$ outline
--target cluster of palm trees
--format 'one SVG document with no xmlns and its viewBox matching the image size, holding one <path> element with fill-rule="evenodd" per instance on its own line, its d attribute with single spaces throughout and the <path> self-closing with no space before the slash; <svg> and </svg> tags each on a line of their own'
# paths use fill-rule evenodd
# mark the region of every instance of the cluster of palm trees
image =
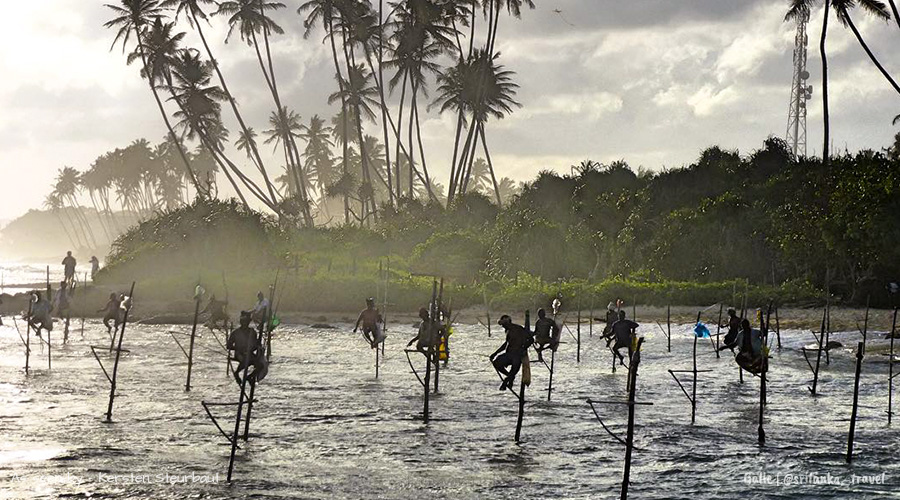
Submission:
<svg viewBox="0 0 900 500">
<path fill-rule="evenodd" d="M 186 177 L 187 170 L 174 142 L 168 139 L 154 146 L 144 139 L 138 139 L 125 148 L 119 148 L 101 155 L 82 173 L 69 166 L 59 170 L 52 190 L 45 199 L 44 206 L 57 217 L 73 248 L 98 248 L 113 241 L 133 222 L 147 219 L 164 210 L 170 210 L 189 203 L 193 195 Z M 199 147 L 195 152 L 184 152 L 192 166 L 192 171 L 202 192 L 215 195 L 217 191 L 215 180 L 217 166 L 207 151 Z M 81 205 L 85 193 L 90 201 L 90 208 Z"/>
<path fill-rule="evenodd" d="M 895 80 L 876 57 L 853 21 L 853 13 L 858 7 L 877 18 L 887 22 L 891 20 L 891 11 L 898 28 L 900 28 L 900 14 L 895 0 L 888 0 L 890 7 L 890 11 L 885 3 L 879 0 L 792 0 L 785 21 L 794 21 L 802 19 L 809 19 L 813 7 L 820 3 L 824 4 L 822 26 L 819 48 L 822 61 L 822 84 L 824 129 L 823 163 L 828 164 L 830 157 L 830 126 L 828 88 L 828 63 L 826 45 L 828 24 L 832 11 L 842 26 L 850 29 L 860 45 L 874 65 L 898 94 L 900 94 L 900 87 Z M 894 119 L 895 125 L 900 115 Z"/>
<path fill-rule="evenodd" d="M 518 106 L 513 73 L 502 66 L 495 48 L 500 21 L 505 12 L 519 18 L 523 7 L 534 7 L 532 0 L 377 0 L 307 0 L 296 10 L 303 18 L 306 38 L 320 32 L 330 49 L 337 87 L 327 100 L 340 108 L 330 121 L 313 115 L 307 122 L 281 98 L 271 49 L 272 39 L 285 33 L 272 15 L 287 5 L 270 0 L 121 0 L 108 6 L 114 15 L 104 26 L 116 30 L 113 47 L 121 43 L 129 64 L 139 62 L 141 75 L 147 82 L 168 131 L 168 145 L 198 197 L 214 196 L 185 143 L 192 141 L 226 178 L 243 204 L 262 204 L 277 215 L 307 227 L 343 214 L 343 223 L 373 224 L 383 209 L 396 209 L 413 197 L 448 204 L 469 191 L 492 192 L 498 204 L 513 182 L 497 178 L 488 148 L 487 123 L 502 118 Z M 257 133 L 246 121 L 211 50 L 208 40 L 209 16 L 220 16 L 227 21 L 226 40 L 237 37 L 253 51 L 273 109 L 262 143 L 274 147 L 282 172 L 277 176 L 260 151 Z M 422 135 L 421 116 L 434 109 L 456 114 L 456 131 L 447 189 L 431 175 Z M 246 156 L 237 161 L 229 147 L 230 133 L 223 121 L 223 107 L 227 108 L 238 125 L 234 148 Z M 183 46 L 186 33 L 178 30 L 184 23 L 198 35 L 203 50 Z M 427 103 L 430 87 L 437 86 L 436 98 Z"/>
</svg>

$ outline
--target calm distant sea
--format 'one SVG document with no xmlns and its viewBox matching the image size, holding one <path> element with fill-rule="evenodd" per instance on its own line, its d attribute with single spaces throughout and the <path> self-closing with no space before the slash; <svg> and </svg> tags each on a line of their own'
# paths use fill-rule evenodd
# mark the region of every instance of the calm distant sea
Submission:
<svg viewBox="0 0 900 500">
<path fill-rule="evenodd" d="M 55 263 L 26 263 L 0 262 L 0 293 L 16 294 L 32 287 L 36 284 L 44 284 L 47 279 L 47 271 L 49 265 L 49 278 L 55 289 L 64 276 L 64 270 L 61 262 L 63 257 L 60 257 L 60 261 Z M 79 261 L 76 271 L 79 281 L 84 279 L 86 274 L 89 280 L 90 265 L 87 261 L 83 262 Z"/>
</svg>

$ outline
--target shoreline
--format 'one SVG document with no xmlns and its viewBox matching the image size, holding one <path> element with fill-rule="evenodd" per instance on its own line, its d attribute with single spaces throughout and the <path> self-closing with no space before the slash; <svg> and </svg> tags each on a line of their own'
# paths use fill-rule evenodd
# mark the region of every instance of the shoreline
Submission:
<svg viewBox="0 0 900 500">
<path fill-rule="evenodd" d="M 192 324 L 194 302 L 190 298 L 177 301 L 137 301 L 131 317 L 135 324 Z M 290 308 L 276 312 L 282 323 L 300 325 L 354 323 L 362 307 L 358 310 L 298 310 Z M 817 331 L 821 328 L 823 308 L 788 306 L 779 309 L 777 321 L 781 329 L 805 329 Z M 103 314 L 95 312 L 105 304 L 111 288 L 89 286 L 73 297 L 71 318 L 100 319 Z M 708 325 L 715 325 L 719 315 L 719 306 L 696 306 L 672 305 L 671 310 L 672 325 L 694 324 L 698 311 L 703 311 L 701 321 Z M 831 331 L 861 330 L 865 315 L 865 308 L 841 306 L 833 306 L 831 310 Z M 665 328 L 667 316 L 667 306 L 638 305 L 634 308 L 636 316 L 632 319 L 632 306 L 623 307 L 629 319 L 656 329 L 655 322 Z M 471 306 L 452 313 L 455 324 L 487 324 L 487 315 L 484 306 Z M 4 294 L 0 314 L 6 318 L 27 311 L 27 293 L 19 293 L 14 295 Z M 890 332 L 893 315 L 893 309 L 873 309 L 869 311 L 869 331 Z M 416 324 L 419 320 L 417 311 L 395 311 L 388 309 L 386 316 L 388 324 Z M 497 308 L 490 311 L 491 329 L 501 330 L 496 321 L 503 314 L 510 314 L 515 322 L 524 322 L 524 311 L 510 311 Z M 581 312 L 581 325 L 588 325 L 591 314 L 596 318 L 605 317 L 605 307 L 592 310 L 584 308 Z M 556 320 L 571 325 L 577 324 L 577 311 L 563 308 Z M 236 320 L 240 309 L 230 304 L 227 310 L 230 316 Z M 750 309 L 746 315 L 755 323 L 755 309 Z M 723 306 L 723 322 L 726 322 L 728 304 Z M 532 321 L 536 318 L 536 310 L 531 311 Z M 774 323 L 776 319 L 774 312 L 770 320 Z"/>
</svg>

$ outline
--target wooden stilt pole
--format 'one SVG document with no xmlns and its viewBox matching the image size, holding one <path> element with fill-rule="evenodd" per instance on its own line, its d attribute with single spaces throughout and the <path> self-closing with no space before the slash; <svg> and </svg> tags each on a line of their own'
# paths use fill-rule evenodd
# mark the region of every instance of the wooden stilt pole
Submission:
<svg viewBox="0 0 900 500">
<path fill-rule="evenodd" d="M 239 398 L 236 415 L 234 429 L 231 439 L 231 447 L 229 463 L 226 482 L 230 483 L 232 479 L 235 455 L 238 446 L 237 443 L 239 438 L 240 426 L 242 419 L 242 412 L 245 401 L 244 399 L 248 377 L 247 372 L 250 364 L 249 362 L 244 365 L 241 381 Z M 245 355 L 245 359 L 249 359 L 250 353 L 248 350 Z"/>
<path fill-rule="evenodd" d="M 576 331 L 577 335 L 576 339 L 577 347 L 576 357 L 577 363 L 580 363 L 581 353 L 581 316 L 580 303 L 579 305 L 579 309 L 577 313 L 577 320 Z"/>
<path fill-rule="evenodd" d="M 430 413 L 429 408 L 429 403 L 431 387 L 430 383 L 431 373 L 431 366 L 433 361 L 434 351 L 434 341 L 433 337 L 435 333 L 432 329 L 431 334 L 432 341 L 426 351 L 426 369 L 424 381 L 424 398 L 423 419 L 425 423 L 429 422 Z M 432 297 L 430 305 L 430 311 L 429 320 L 433 323 L 429 326 L 433 329 L 436 325 L 437 309 L 436 305 L 437 301 L 437 280 L 433 278 Z"/>
<path fill-rule="evenodd" d="M 444 285 L 443 278 L 440 278 L 439 290 L 436 308 L 436 314 L 434 317 L 434 325 L 437 329 L 438 337 L 437 346 L 434 350 L 433 359 L 435 373 L 434 382 L 434 392 L 439 393 L 440 359 L 440 347 L 442 340 L 442 325 L 441 316 L 443 311 L 442 306 L 443 289 Z"/>
<path fill-rule="evenodd" d="M 849 465 L 852 461 L 856 422 L 858 410 L 859 383 L 860 379 L 862 362 L 864 356 L 865 346 L 865 336 L 863 341 L 858 343 L 857 352 L 856 356 L 857 360 L 855 375 L 853 400 L 848 437 L 848 446 L 846 460 Z"/>
<path fill-rule="evenodd" d="M 870 297 L 867 296 L 867 300 L 864 320 L 864 324 L 862 333 L 864 343 L 867 339 L 867 331 L 869 316 L 870 304 L 869 306 L 870 301 Z"/>
<path fill-rule="evenodd" d="M 630 385 L 628 399 L 628 423 L 625 444 L 626 446 L 621 494 L 621 500 L 626 500 L 627 498 L 630 481 L 630 473 L 634 436 L 635 400 L 637 373 L 640 360 L 640 348 L 644 339 L 638 339 L 637 354 L 632 359 L 629 369 Z"/>
<path fill-rule="evenodd" d="M 33 296 L 29 297 L 28 315 L 28 319 L 26 322 L 26 353 L 25 372 L 27 376 L 29 373 L 30 351 L 30 342 L 31 320 L 31 316 L 33 313 Z"/>
<path fill-rule="evenodd" d="M 486 290 L 482 287 L 483 300 L 486 313 L 488 333 L 488 337 L 490 338 L 492 333 L 491 328 L 492 328 L 491 323 L 491 317 L 489 303 L 486 294 Z"/>
<path fill-rule="evenodd" d="M 518 412 L 516 429 L 515 434 L 515 439 L 516 443 L 520 443 L 521 430 L 523 421 L 526 390 L 525 378 L 522 372 L 525 367 L 521 367 L 519 375 L 520 379 L 520 390 L 518 396 Z M 530 333 L 530 311 L 525 311 L 525 322 L 524 329 Z M 527 357 L 527 348 L 526 350 L 525 357 Z"/>
<path fill-rule="evenodd" d="M 780 333 L 780 324 L 778 310 L 778 306 L 776 306 L 774 311 L 775 315 L 776 327 L 776 332 L 777 348 L 780 349 L 782 348 Z"/>
<path fill-rule="evenodd" d="M 125 310 L 122 323 L 118 337 L 118 344 L 116 351 L 114 362 L 113 371 L 111 379 L 111 386 L 107 413 L 106 418 L 107 423 L 111 422 L 113 406 L 117 381 L 117 370 L 122 349 L 122 343 L 130 310 L 134 305 L 134 294 L 135 282 L 133 282 L 127 299 L 132 303 Z"/>
<path fill-rule="evenodd" d="M 693 336 L 693 353 L 692 358 L 693 362 L 692 385 L 692 396 L 691 401 L 692 407 L 691 420 L 692 426 L 695 422 L 696 409 L 697 371 L 697 335 L 696 332 Z M 701 316 L 702 312 L 698 312 L 696 324 L 700 323 Z"/>
<path fill-rule="evenodd" d="M 888 408 L 887 412 L 888 416 L 888 425 L 890 425 L 892 420 L 892 396 L 893 380 L 894 376 L 893 372 L 894 360 L 894 340 L 896 333 L 896 328 L 898 309 L 896 306 L 894 309 L 892 323 L 890 338 L 889 376 L 888 381 Z"/>
<path fill-rule="evenodd" d="M 720 303 L 719 315 L 718 316 L 716 332 L 716 352 L 717 358 L 719 358 L 720 340 L 720 333 L 721 327 L 722 317 L 724 306 L 724 304 Z"/>
<path fill-rule="evenodd" d="M 768 368 L 767 341 L 770 318 L 772 310 L 771 302 L 768 307 L 766 316 L 761 323 L 761 353 L 762 358 L 761 362 L 760 381 L 760 397 L 758 421 L 758 442 L 761 446 L 765 444 L 764 417 L 763 411 L 767 400 L 767 372 Z"/>
<path fill-rule="evenodd" d="M 278 280 L 278 273 L 276 273 L 275 285 L 271 286 L 269 292 L 269 305 L 264 312 L 263 320 L 259 327 L 257 340 L 259 348 L 266 353 L 267 359 L 271 352 L 270 348 L 272 328 L 273 306 L 273 302 Z M 243 436 L 243 440 L 247 441 L 249 437 L 249 428 L 251 420 L 253 404 L 255 399 L 255 388 L 258 382 L 255 378 L 250 381 L 250 389 L 249 398 L 247 401 L 247 412 Z M 265 339 L 265 344 L 262 343 Z"/>
<path fill-rule="evenodd" d="M 193 352 L 197 327 L 201 297 L 199 292 L 195 297 L 195 310 L 193 320 L 190 342 L 188 357 L 188 364 L 185 391 L 189 392 L 191 389 L 190 381 L 191 377 L 193 360 Z"/>
<path fill-rule="evenodd" d="M 818 346 L 816 363 L 813 372 L 814 377 L 812 387 L 809 389 L 814 397 L 817 393 L 817 384 L 822 352 L 824 348 L 823 342 L 825 337 L 826 327 L 826 319 L 828 310 L 826 305 L 826 308 L 823 312 L 823 316 L 821 325 L 821 329 L 818 338 Z"/>
<path fill-rule="evenodd" d="M 555 356 L 556 350 L 551 348 L 551 360 L 549 374 L 549 383 L 547 393 L 548 391 L 547 402 L 551 401 L 553 379 L 555 360 Z"/>
<path fill-rule="evenodd" d="M 667 304 L 667 352 L 671 353 L 671 306 Z"/>
</svg>

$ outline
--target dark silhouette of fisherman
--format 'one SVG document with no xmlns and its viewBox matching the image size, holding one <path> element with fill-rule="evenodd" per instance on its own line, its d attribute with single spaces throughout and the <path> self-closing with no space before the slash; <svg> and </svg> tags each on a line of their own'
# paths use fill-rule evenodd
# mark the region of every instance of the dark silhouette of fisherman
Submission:
<svg viewBox="0 0 900 500">
<path fill-rule="evenodd" d="M 728 331 L 724 338 L 724 343 L 719 350 L 732 349 L 737 346 L 739 339 L 739 334 L 742 328 L 742 320 L 738 317 L 734 308 L 729 308 L 727 312 L 729 317 L 728 322 Z"/>
<path fill-rule="evenodd" d="M 211 328 L 218 327 L 218 324 L 221 320 L 223 328 L 229 319 L 225 309 L 227 305 L 227 301 L 223 301 L 217 300 L 214 294 L 210 298 L 208 303 L 201 312 L 201 314 L 209 314 L 207 325 Z"/>
<path fill-rule="evenodd" d="M 419 311 L 419 315 L 421 322 L 416 336 L 408 342 L 407 347 L 409 347 L 416 343 L 416 349 L 424 353 L 429 349 L 437 346 L 439 337 L 439 330 L 437 326 L 430 318 L 428 309 L 423 307 Z"/>
<path fill-rule="evenodd" d="M 234 352 L 231 358 L 237 361 L 238 365 L 233 374 L 237 383 L 241 383 L 240 373 L 247 367 L 253 366 L 253 371 L 248 375 L 248 379 L 253 383 L 264 378 L 267 373 L 268 365 L 263 351 L 260 346 L 256 331 L 250 327 L 252 316 L 249 311 L 242 311 L 239 320 L 239 327 L 233 330 L 229 335 L 226 346 L 229 350 Z"/>
<path fill-rule="evenodd" d="M 555 352 L 558 348 L 560 331 L 559 325 L 551 318 L 547 318 L 545 310 L 542 308 L 537 311 L 538 317 L 534 327 L 535 341 L 536 345 L 535 350 L 538 356 L 538 360 L 543 360 L 542 355 L 542 351 L 548 348 Z"/>
<path fill-rule="evenodd" d="M 612 348 L 613 352 L 618 356 L 620 364 L 624 367 L 624 356 L 619 350 L 623 348 L 630 349 L 634 336 L 634 330 L 640 326 L 636 322 L 626 319 L 626 312 L 622 309 L 618 314 L 619 319 L 612 325 L 610 333 L 607 336 L 607 346 L 614 341 Z"/>
<path fill-rule="evenodd" d="M 522 326 L 513 323 L 509 315 L 502 315 L 497 323 L 506 330 L 506 338 L 503 344 L 490 357 L 491 362 L 504 379 L 499 389 L 503 390 L 512 388 L 516 375 L 520 369 L 524 358 L 527 354 L 528 347 L 532 345 L 533 341 L 531 334 Z"/>
<path fill-rule="evenodd" d="M 74 281 L 75 270 L 77 263 L 76 259 L 72 255 L 72 251 L 67 251 L 67 255 L 61 263 L 64 267 L 64 274 L 66 282 L 73 283 Z"/>
<path fill-rule="evenodd" d="M 383 321 L 380 313 L 376 307 L 374 298 L 366 298 L 366 308 L 360 313 L 353 331 L 355 334 L 362 325 L 363 336 L 370 345 L 373 350 L 377 347 L 376 336 L 376 331 L 379 323 Z"/>
<path fill-rule="evenodd" d="M 51 331 L 53 327 L 53 321 L 51 316 L 52 306 L 48 300 L 44 299 L 38 290 L 33 293 L 33 304 L 31 310 L 31 314 L 26 316 L 27 320 L 40 337 L 41 330 Z"/>
<path fill-rule="evenodd" d="M 96 312 L 104 312 L 103 323 L 109 332 L 117 331 L 120 323 L 120 313 L 121 301 L 116 293 L 110 293 L 108 303 L 102 308 Z M 110 321 L 114 321 L 114 325 L 110 325 Z"/>
</svg>

